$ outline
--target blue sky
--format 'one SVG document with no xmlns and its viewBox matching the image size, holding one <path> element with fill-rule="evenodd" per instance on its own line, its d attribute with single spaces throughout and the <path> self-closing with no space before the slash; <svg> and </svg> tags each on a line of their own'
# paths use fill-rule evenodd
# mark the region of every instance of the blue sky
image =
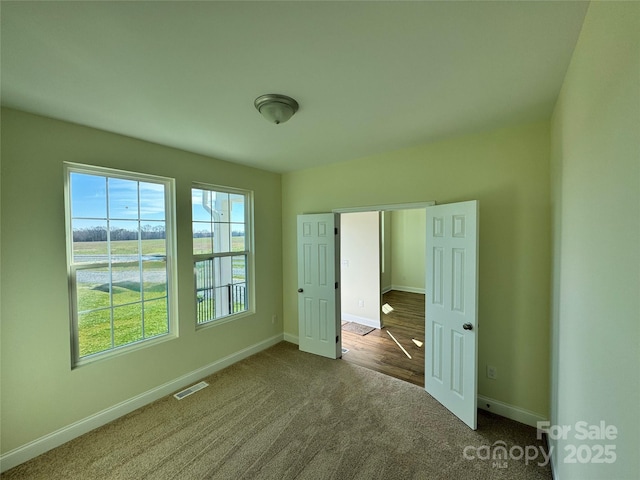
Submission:
<svg viewBox="0 0 640 480">
<path fill-rule="evenodd" d="M 108 182 L 105 177 L 71 172 L 72 217 L 79 218 L 105 219 L 107 215 L 107 197 L 109 201 L 109 217 L 113 219 L 132 220 L 165 220 L 164 185 L 152 183 L 110 178 Z"/>
<path fill-rule="evenodd" d="M 154 225 L 153 221 L 165 221 L 164 185 L 160 184 L 113 178 L 108 179 L 102 176 L 71 172 L 72 217 L 74 218 L 74 228 L 84 228 L 89 226 L 107 224 L 96 220 L 107 218 L 107 198 L 109 203 L 108 208 L 112 226 L 115 226 L 113 220 L 122 220 L 122 227 L 126 227 L 127 221 L 137 220 L 139 211 L 141 220 Z M 244 195 L 216 192 L 211 192 L 209 207 L 221 215 L 213 220 L 244 223 Z M 192 193 L 192 220 L 208 222 L 212 220 L 210 213 L 203 206 L 203 190 L 193 188 Z M 231 212 L 227 211 L 230 202 Z M 82 221 L 78 219 L 91 219 Z"/>
</svg>

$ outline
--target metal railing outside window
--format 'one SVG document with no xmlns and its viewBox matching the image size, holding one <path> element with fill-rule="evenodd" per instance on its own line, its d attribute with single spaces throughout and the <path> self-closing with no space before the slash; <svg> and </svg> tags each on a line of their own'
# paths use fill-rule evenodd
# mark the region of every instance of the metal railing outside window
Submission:
<svg viewBox="0 0 640 480">
<path fill-rule="evenodd" d="M 222 318 L 248 311 L 250 307 L 250 276 L 251 254 L 250 220 L 251 196 L 250 192 L 200 185 L 192 187 L 192 214 L 196 320 L 197 325 L 206 324 Z"/>
</svg>

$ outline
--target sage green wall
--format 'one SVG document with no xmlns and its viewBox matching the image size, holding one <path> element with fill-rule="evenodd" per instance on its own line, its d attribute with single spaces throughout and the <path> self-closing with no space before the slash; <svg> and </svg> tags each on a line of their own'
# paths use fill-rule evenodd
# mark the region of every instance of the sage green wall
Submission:
<svg viewBox="0 0 640 480">
<path fill-rule="evenodd" d="M 282 315 L 281 175 L 229 163 L 93 129 L 3 108 L 2 113 L 1 257 L 2 267 L 1 409 L 3 453 L 200 368 L 237 351 L 283 333 L 281 320 L 272 325 L 272 314 Z M 77 162 L 176 178 L 177 222 L 179 338 L 74 369 L 70 369 L 69 310 L 66 268 L 63 161 Z M 256 314 L 225 324 L 196 331 L 191 252 L 191 229 L 190 190 L 192 180 L 253 190 L 255 194 L 255 228 Z"/>
<path fill-rule="evenodd" d="M 392 284 L 394 289 L 424 293 L 426 275 L 425 271 L 426 239 L 426 215 L 424 209 L 412 209 L 408 210 L 398 210 L 392 212 L 392 263 L 393 267 L 392 274 Z"/>
<path fill-rule="evenodd" d="M 554 443 L 556 479 L 637 479 L 640 472 L 640 377 L 638 370 L 640 363 L 640 4 L 636 2 L 592 2 L 590 6 L 552 118 L 553 226 L 553 369 L 551 423 L 572 427 L 566 440 Z M 566 445 L 578 447 L 583 444 L 613 445 L 617 457 L 614 463 L 564 463 Z M 598 426 L 601 420 L 618 428 L 617 439 L 586 441 L 575 438 L 575 424 L 579 421 Z"/>
<path fill-rule="evenodd" d="M 441 203 L 478 199 L 480 208 L 479 339 L 479 394 L 547 416 L 549 399 L 550 187 L 549 162 L 549 123 L 542 122 L 456 138 L 379 155 L 283 175 L 284 333 L 294 337 L 298 335 L 296 284 L 296 215 L 302 213 L 328 212 L 335 208 L 425 201 L 434 200 Z M 486 363 L 497 367 L 498 380 L 488 380 L 484 374 Z"/>
</svg>

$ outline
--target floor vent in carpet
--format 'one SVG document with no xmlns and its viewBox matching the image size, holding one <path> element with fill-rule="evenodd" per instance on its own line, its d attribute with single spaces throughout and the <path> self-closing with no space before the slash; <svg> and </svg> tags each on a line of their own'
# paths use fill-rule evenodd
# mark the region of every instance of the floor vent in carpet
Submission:
<svg viewBox="0 0 640 480">
<path fill-rule="evenodd" d="M 206 387 L 210 385 L 203 381 L 190 387 L 175 394 L 173 395 L 176 399 L 180 400 Z"/>
</svg>

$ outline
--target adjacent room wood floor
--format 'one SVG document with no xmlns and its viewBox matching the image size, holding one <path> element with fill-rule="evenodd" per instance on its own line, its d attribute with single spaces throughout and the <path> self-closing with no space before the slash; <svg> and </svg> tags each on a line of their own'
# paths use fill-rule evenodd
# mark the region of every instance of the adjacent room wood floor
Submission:
<svg viewBox="0 0 640 480">
<path fill-rule="evenodd" d="M 387 315 L 382 314 L 383 318 L 383 329 L 375 330 L 364 336 L 342 330 L 342 347 L 350 350 L 341 357 L 345 361 L 356 364 L 406 381 L 424 387 L 425 346 L 419 347 L 411 340 L 415 339 L 425 343 L 425 295 L 398 291 L 391 291 L 383 295 L 383 304 L 388 303 L 395 310 Z M 389 335 L 387 331 L 391 333 L 410 355 L 411 359 L 407 357 Z"/>
</svg>

